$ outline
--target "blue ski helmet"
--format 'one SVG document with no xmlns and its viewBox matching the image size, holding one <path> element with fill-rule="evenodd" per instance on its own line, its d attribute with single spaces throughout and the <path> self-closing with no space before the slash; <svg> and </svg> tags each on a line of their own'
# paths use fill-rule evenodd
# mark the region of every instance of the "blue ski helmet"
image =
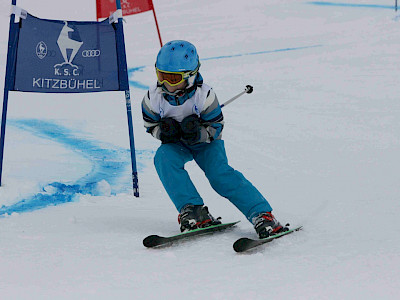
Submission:
<svg viewBox="0 0 400 300">
<path fill-rule="evenodd" d="M 156 63 L 156 68 L 163 71 L 173 72 L 194 71 L 199 68 L 199 57 L 196 49 L 194 45 L 189 42 L 182 40 L 174 40 L 165 44 L 160 50 L 157 56 Z"/>
</svg>

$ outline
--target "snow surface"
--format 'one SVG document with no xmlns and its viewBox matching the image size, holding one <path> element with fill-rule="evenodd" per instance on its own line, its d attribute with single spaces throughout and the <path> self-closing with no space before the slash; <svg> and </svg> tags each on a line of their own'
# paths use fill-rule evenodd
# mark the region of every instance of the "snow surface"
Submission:
<svg viewBox="0 0 400 300">
<path fill-rule="evenodd" d="M 73 95 L 10 93 L 3 176 L 3 185 L 0 190 L 0 299 L 400 299 L 400 187 L 400 103 L 399 98 L 400 16 L 395 13 L 393 0 L 336 1 L 264 0 L 181 0 L 169 1 L 153 0 L 163 40 L 184 39 L 196 44 L 202 60 L 201 72 L 207 83 L 213 86 L 221 103 L 240 92 L 248 84 L 254 85 L 254 92 L 241 98 L 223 109 L 226 122 L 224 137 L 230 164 L 243 173 L 269 200 L 279 221 L 304 226 L 304 230 L 249 253 L 238 255 L 232 249 L 233 242 L 241 236 L 256 237 L 253 228 L 231 204 L 213 191 L 199 168 L 192 162 L 186 167 L 214 216 L 222 216 L 224 221 L 242 220 L 235 230 L 162 249 L 144 249 L 142 239 L 151 234 L 171 235 L 178 232 L 177 214 L 157 177 L 152 160 L 159 143 L 144 131 L 139 105 L 147 87 L 155 82 L 154 61 L 160 46 L 151 12 L 126 17 L 125 29 L 140 187 L 140 198 L 133 198 L 130 179 L 129 145 L 123 93 L 104 93 Z M 19 0 L 17 4 L 38 17 L 71 20 L 95 20 L 95 1 Z M 0 5 L 0 87 L 3 92 L 8 34 L 9 1 L 1 0 Z"/>
</svg>

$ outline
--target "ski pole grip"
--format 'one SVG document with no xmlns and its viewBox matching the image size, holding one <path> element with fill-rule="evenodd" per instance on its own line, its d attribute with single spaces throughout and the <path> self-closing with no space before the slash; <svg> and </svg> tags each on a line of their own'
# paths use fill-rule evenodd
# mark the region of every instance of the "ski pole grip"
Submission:
<svg viewBox="0 0 400 300">
<path fill-rule="evenodd" d="M 245 88 L 246 93 L 250 94 L 251 93 L 253 92 L 253 86 L 249 85 L 246 85 L 246 90 Z"/>
</svg>

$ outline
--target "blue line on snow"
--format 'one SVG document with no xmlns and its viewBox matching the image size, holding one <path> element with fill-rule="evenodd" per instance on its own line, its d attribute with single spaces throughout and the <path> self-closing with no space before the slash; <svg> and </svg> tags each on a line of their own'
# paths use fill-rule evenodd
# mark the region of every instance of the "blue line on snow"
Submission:
<svg viewBox="0 0 400 300">
<path fill-rule="evenodd" d="M 318 47 L 322 47 L 322 45 L 314 45 L 310 46 L 296 47 L 279 49 L 260 51 L 256 52 L 244 53 L 229 55 L 210 57 L 201 59 L 201 62 L 202 61 L 231 58 L 244 56 L 255 55 L 274 53 L 282 52 L 291 51 L 306 49 Z M 149 86 L 147 86 L 138 82 L 133 80 L 129 80 L 130 86 L 145 90 L 149 89 Z M 133 77 L 135 72 L 141 72 L 147 66 L 139 66 L 141 67 L 129 68 L 128 71 L 129 77 Z"/>
<path fill-rule="evenodd" d="M 148 90 L 149 88 L 149 86 L 145 85 L 133 80 L 129 80 L 129 82 L 130 86 L 141 89 Z M 129 77 L 135 73 L 136 72 L 142 72 L 143 70 L 146 66 L 139 66 L 141 67 L 137 67 L 128 69 L 128 71 Z"/>
<path fill-rule="evenodd" d="M 296 47 L 279 49 L 272 50 L 268 50 L 256 52 L 244 53 L 239 54 L 229 55 L 222 56 L 212 57 L 201 59 L 203 61 L 211 60 L 228 58 L 239 57 L 243 56 L 256 55 L 272 53 L 282 52 L 298 50 L 313 48 L 318 47 L 322 47 L 322 45 L 315 45 L 311 46 Z"/>
<path fill-rule="evenodd" d="M 308 4 L 324 6 L 333 6 L 348 7 L 352 7 L 371 8 L 390 9 L 394 9 L 396 8 L 392 5 L 388 5 L 368 4 L 357 4 L 345 3 L 325 2 L 318 1 L 314 1 L 312 2 L 308 2 Z"/>
<path fill-rule="evenodd" d="M 95 144 L 95 142 L 76 137 L 74 132 L 66 128 L 51 122 L 32 119 L 34 120 L 9 120 L 8 124 L 29 132 L 39 137 L 55 141 L 72 150 L 77 152 L 82 155 L 90 161 L 92 165 L 92 171 L 72 184 L 66 184 L 58 182 L 54 182 L 43 187 L 43 191 L 27 199 L 22 200 L 12 205 L 0 207 L 0 215 L 9 214 L 16 212 L 20 213 L 40 209 L 52 205 L 56 205 L 73 201 L 78 194 L 97 195 L 102 192 L 98 190 L 98 183 L 105 179 L 112 187 L 111 193 L 121 192 L 115 189 L 116 182 L 130 165 L 129 161 L 130 157 L 129 149 L 105 149 L 106 145 Z M 152 151 L 136 151 L 136 155 L 146 158 L 151 158 Z M 144 165 L 138 163 L 138 169 L 142 169 Z"/>
</svg>

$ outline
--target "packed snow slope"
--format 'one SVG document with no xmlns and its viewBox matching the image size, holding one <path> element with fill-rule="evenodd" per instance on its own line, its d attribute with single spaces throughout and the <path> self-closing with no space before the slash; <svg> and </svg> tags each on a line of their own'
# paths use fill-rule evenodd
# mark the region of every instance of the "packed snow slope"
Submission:
<svg viewBox="0 0 400 300">
<path fill-rule="evenodd" d="M 147 87 L 155 83 L 154 61 L 160 47 L 152 12 L 127 17 L 124 25 L 130 84 L 133 102 L 133 115 L 140 188 L 140 198 L 133 197 L 130 179 L 129 144 L 124 96 L 121 92 L 70 95 L 50 94 L 10 93 L 4 157 L 3 183 L 0 189 L 0 294 L 2 299 L 299 299 L 398 299 L 400 295 L 400 187 L 400 103 L 399 98 L 400 24 L 391 0 L 308 1 L 294 0 L 253 0 L 249 1 L 207 0 L 153 0 L 163 41 L 186 39 L 196 45 L 201 58 L 201 72 L 207 83 L 213 87 L 222 103 L 243 90 L 248 83 L 254 86 L 254 91 L 223 108 L 226 124 L 223 135 L 230 164 L 245 175 L 268 198 L 280 222 L 304 226 L 304 230 L 269 244 L 247 254 L 237 255 L 232 248 L 233 241 L 243 236 L 256 237 L 251 224 L 227 201 L 212 190 L 201 170 L 193 163 L 188 163 L 187 169 L 213 215 L 222 217 L 224 221 L 243 221 L 233 230 L 160 249 L 145 249 L 142 244 L 143 238 L 151 234 L 171 235 L 178 233 L 177 214 L 158 178 L 151 159 L 160 143 L 144 132 L 140 103 Z M 19 0 L 17 4 L 37 17 L 66 20 L 95 20 L 95 1 Z M 10 0 L 0 2 L 0 87 L 3 92 L 6 58 Z"/>
</svg>

